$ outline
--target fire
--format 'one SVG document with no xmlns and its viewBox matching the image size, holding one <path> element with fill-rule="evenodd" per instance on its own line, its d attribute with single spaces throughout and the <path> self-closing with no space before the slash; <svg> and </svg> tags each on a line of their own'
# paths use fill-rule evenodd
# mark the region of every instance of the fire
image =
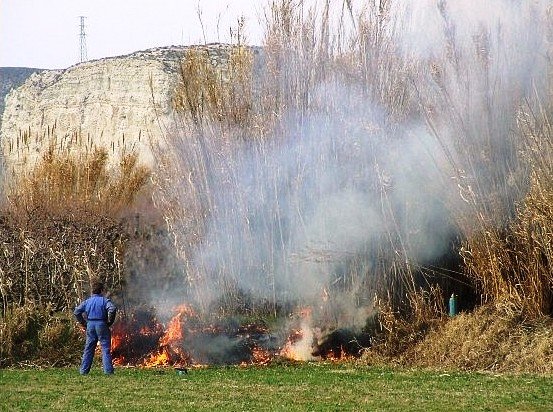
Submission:
<svg viewBox="0 0 553 412">
<path fill-rule="evenodd" d="M 133 312 L 122 317 L 114 326 L 112 333 L 112 353 L 115 365 L 138 365 L 144 367 L 174 367 L 191 368 L 209 365 L 218 365 L 233 364 L 245 366 L 252 365 L 267 365 L 277 357 L 301 361 L 317 359 L 342 360 L 357 355 L 359 346 L 352 346 L 351 342 L 354 335 L 337 330 L 327 330 L 323 335 L 318 328 L 311 327 L 313 322 L 310 308 L 304 309 L 293 315 L 291 328 L 287 340 L 283 343 L 278 341 L 278 335 L 272 334 L 263 322 L 240 324 L 234 319 L 211 317 L 207 319 L 198 315 L 190 305 L 180 305 L 174 309 L 173 317 L 166 323 L 162 324 L 156 318 L 154 309 L 137 309 Z"/>
<path fill-rule="evenodd" d="M 183 304 L 174 309 L 176 313 L 168 323 L 166 330 L 162 337 L 158 340 L 160 349 L 155 353 L 149 355 L 143 362 L 143 366 L 147 367 L 151 367 L 175 365 L 186 365 L 190 363 L 190 358 L 181 347 L 184 339 L 183 330 L 185 319 L 196 314 L 188 305 Z"/>
<path fill-rule="evenodd" d="M 138 364 L 144 355 L 155 350 L 158 346 L 159 340 L 163 334 L 163 327 L 156 319 L 151 310 L 136 310 L 130 314 L 126 314 L 112 327 L 111 346 L 114 365 Z"/>
<path fill-rule="evenodd" d="M 164 346 L 174 344 L 179 342 L 183 339 L 182 326 L 182 318 L 185 312 L 183 310 L 177 309 L 177 314 L 169 321 L 166 332 L 160 340 L 160 345 Z"/>
<path fill-rule="evenodd" d="M 302 325 L 301 329 L 293 331 L 279 354 L 281 356 L 292 360 L 305 361 L 315 359 L 312 355 L 313 343 L 313 331 L 306 325 Z"/>
<path fill-rule="evenodd" d="M 112 331 L 112 352 L 115 365 L 122 365 L 130 363 L 137 364 L 147 367 L 155 367 L 175 365 L 187 365 L 192 360 L 182 347 L 186 337 L 184 332 L 187 320 L 195 317 L 195 313 L 189 305 L 180 305 L 174 309 L 174 314 L 165 327 L 155 318 L 152 309 L 134 311 L 129 317 L 125 317 L 116 324 Z"/>
<path fill-rule="evenodd" d="M 273 359 L 273 355 L 267 351 L 260 348 L 253 348 L 252 350 L 251 359 L 248 361 L 243 361 L 239 363 L 239 367 L 247 367 L 253 365 L 267 365 Z"/>
<path fill-rule="evenodd" d="M 143 366 L 148 367 L 169 366 L 170 358 L 166 348 L 162 348 L 158 353 L 149 355 L 149 358 L 145 359 L 143 363 Z"/>
<path fill-rule="evenodd" d="M 279 354 L 281 356 L 292 360 L 305 361 L 313 359 L 312 353 L 314 338 L 313 330 L 311 326 L 312 318 L 312 308 L 304 308 L 299 311 L 300 322 L 301 321 L 299 329 L 293 330 Z"/>
<path fill-rule="evenodd" d="M 265 365 L 271 362 L 272 358 L 273 358 L 272 354 L 268 351 L 262 348 L 258 347 L 254 347 L 252 350 L 252 363 L 258 365 Z"/>
<path fill-rule="evenodd" d="M 123 340 L 123 336 L 119 335 L 113 335 L 111 338 L 111 346 L 112 350 L 117 350 L 121 345 Z"/>
<path fill-rule="evenodd" d="M 331 362 L 336 362 L 351 361 L 356 359 L 353 355 L 347 353 L 343 346 L 340 346 L 338 354 L 329 353 L 327 357 L 325 359 Z"/>
<path fill-rule="evenodd" d="M 112 333 L 111 340 L 111 347 L 112 353 L 116 353 L 122 345 L 124 341 L 124 335 L 116 334 Z M 113 359 L 113 364 L 117 366 L 120 366 L 125 364 L 125 359 L 124 355 L 121 355 Z"/>
</svg>

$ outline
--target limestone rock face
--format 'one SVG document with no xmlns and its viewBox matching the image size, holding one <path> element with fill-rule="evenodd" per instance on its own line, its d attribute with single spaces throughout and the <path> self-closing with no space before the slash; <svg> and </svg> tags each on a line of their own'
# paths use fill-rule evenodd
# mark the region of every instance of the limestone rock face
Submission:
<svg viewBox="0 0 553 412">
<path fill-rule="evenodd" d="M 1 117 L 4 110 L 4 100 L 6 96 L 12 89 L 16 88 L 22 84 L 31 74 L 42 71 L 42 69 L 21 67 L 0 67 L 0 126 L 1 124 Z"/>
<path fill-rule="evenodd" d="M 164 126 L 173 115 L 171 97 L 178 80 L 179 64 L 188 48 L 184 46 L 172 46 L 133 53 L 129 55 L 85 62 L 63 70 L 48 70 L 33 74 L 19 87 L 11 91 L 6 97 L 0 132 L 5 161 L 14 166 L 32 164 L 51 142 L 61 149 L 81 148 L 86 150 L 101 146 L 107 148 L 111 156 L 130 150 L 138 150 L 143 163 L 151 162 L 150 140 L 159 140 Z M 188 46 L 207 50 L 212 64 L 217 66 L 226 64 L 231 45 L 211 44 L 200 46 Z"/>
</svg>

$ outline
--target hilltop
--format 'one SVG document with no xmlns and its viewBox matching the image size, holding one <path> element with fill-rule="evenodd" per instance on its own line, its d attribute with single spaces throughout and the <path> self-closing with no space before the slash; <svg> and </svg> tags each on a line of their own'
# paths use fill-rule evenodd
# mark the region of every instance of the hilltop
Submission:
<svg viewBox="0 0 553 412">
<path fill-rule="evenodd" d="M 12 164 L 32 164 L 37 154 L 41 153 L 50 137 L 55 137 L 57 147 L 77 146 L 83 148 L 104 147 L 114 154 L 136 149 L 146 163 L 150 160 L 149 143 L 158 140 L 173 114 L 172 98 L 178 79 L 179 66 L 187 50 L 194 49 L 207 53 L 208 61 L 218 70 L 225 70 L 232 45 L 218 44 L 158 47 L 125 55 L 83 62 L 62 70 L 37 71 L 33 69 L 15 71 L 10 92 L 6 97 L 0 132 L 5 158 Z"/>
</svg>

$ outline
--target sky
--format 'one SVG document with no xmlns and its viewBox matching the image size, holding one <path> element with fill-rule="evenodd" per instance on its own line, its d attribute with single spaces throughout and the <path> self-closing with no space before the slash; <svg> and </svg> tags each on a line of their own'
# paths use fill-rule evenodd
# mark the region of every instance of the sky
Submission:
<svg viewBox="0 0 553 412">
<path fill-rule="evenodd" d="M 80 61 L 80 16 L 85 16 L 86 47 L 88 60 L 126 54 L 136 51 L 160 46 L 197 44 L 207 42 L 230 42 L 230 27 L 236 27 L 238 17 L 243 16 L 246 20 L 245 32 L 248 43 L 258 45 L 262 43 L 263 32 L 261 25 L 264 7 L 268 3 L 263 0 L 136 0 L 132 1 L 114 0 L 0 0 L 0 67 L 28 67 L 48 69 L 64 69 Z M 198 15 L 200 9 L 204 31 Z"/>
</svg>

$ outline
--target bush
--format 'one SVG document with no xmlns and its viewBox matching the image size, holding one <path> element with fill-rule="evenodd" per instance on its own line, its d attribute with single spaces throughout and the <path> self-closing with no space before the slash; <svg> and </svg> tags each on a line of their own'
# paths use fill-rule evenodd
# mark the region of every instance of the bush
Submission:
<svg viewBox="0 0 553 412">
<path fill-rule="evenodd" d="M 83 342 L 82 334 L 76 329 L 76 323 L 67 312 L 52 313 L 51 306 L 40 307 L 30 303 L 23 306 L 10 308 L 0 319 L 0 339 L 2 343 L 0 347 L 0 367 L 15 365 L 54 365 L 61 366 L 74 364 L 81 354 Z"/>
</svg>

